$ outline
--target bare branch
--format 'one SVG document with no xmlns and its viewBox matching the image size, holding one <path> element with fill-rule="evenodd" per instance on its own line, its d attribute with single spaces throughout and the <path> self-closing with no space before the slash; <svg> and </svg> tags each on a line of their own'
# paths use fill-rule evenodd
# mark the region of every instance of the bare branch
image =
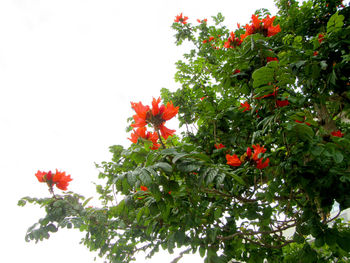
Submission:
<svg viewBox="0 0 350 263">
<path fill-rule="evenodd" d="M 181 252 L 180 252 L 179 256 L 172 260 L 170 263 L 176 263 L 182 258 L 184 254 L 186 254 L 190 252 L 191 248 L 189 248 L 185 250 Z"/>
</svg>

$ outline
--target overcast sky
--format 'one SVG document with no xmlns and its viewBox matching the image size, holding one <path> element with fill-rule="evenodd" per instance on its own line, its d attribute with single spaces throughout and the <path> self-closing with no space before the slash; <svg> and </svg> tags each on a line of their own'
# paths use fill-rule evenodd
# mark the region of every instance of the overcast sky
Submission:
<svg viewBox="0 0 350 263">
<path fill-rule="evenodd" d="M 25 231 L 44 214 L 35 206 L 17 207 L 17 201 L 24 196 L 48 196 L 47 187 L 43 184 L 38 183 L 34 175 L 37 170 L 53 170 L 57 168 L 70 173 L 73 179 L 68 189 L 87 196 L 94 196 L 93 181 L 97 182 L 98 173 L 93 162 L 109 161 L 111 157 L 107 148 L 115 144 L 130 145 L 125 130 L 127 124 L 126 119 L 132 115 L 130 101 L 150 103 L 153 97 L 158 97 L 162 86 L 174 90 L 177 86 L 173 79 L 175 72 L 174 63 L 180 59 L 185 49 L 174 44 L 174 32 L 170 27 L 176 15 L 182 12 L 194 23 L 199 19 L 208 18 L 208 24 L 212 23 L 211 16 L 221 12 L 226 18 L 225 24 L 234 30 L 237 22 L 244 24 L 249 22 L 252 12 L 261 7 L 268 8 L 273 14 L 277 12 L 272 0 L 218 0 L 214 1 L 202 0 L 181 1 L 151 0 L 146 1 L 88 0 L 0 0 L 0 169 L 2 178 L 0 223 L 2 230 L 0 262 L 10 262 L 61 263 L 92 262 L 95 255 L 79 244 L 82 232 L 64 231 L 51 235 L 51 239 L 37 244 L 24 242 Z M 176 255 L 163 254 L 148 262 L 170 262 Z M 190 258 L 185 258 L 182 262 L 202 262 L 198 255 Z M 177 129 L 176 122 L 172 122 L 168 128 Z M 136 262 L 146 262 L 141 255 Z"/>
</svg>

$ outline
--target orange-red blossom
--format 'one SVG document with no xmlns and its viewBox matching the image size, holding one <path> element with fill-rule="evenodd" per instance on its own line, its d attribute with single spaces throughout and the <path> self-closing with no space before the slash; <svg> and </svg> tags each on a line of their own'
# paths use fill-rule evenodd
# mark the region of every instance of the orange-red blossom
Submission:
<svg viewBox="0 0 350 263">
<path fill-rule="evenodd" d="M 230 36 L 224 44 L 224 47 L 228 49 L 229 48 L 234 48 L 241 45 L 242 41 L 242 40 L 235 36 L 236 35 L 232 32 L 231 31 Z"/>
<path fill-rule="evenodd" d="M 174 22 L 177 22 L 175 23 L 179 22 L 183 24 L 187 24 L 188 17 L 186 16 L 183 17 L 183 16 L 181 12 L 179 16 L 178 14 L 175 18 Z"/>
<path fill-rule="evenodd" d="M 39 182 L 46 182 L 51 189 L 52 189 L 53 186 L 56 185 L 56 187 L 62 190 L 67 190 L 68 185 L 70 181 L 72 181 L 71 177 L 64 172 L 59 172 L 56 168 L 56 172 L 54 175 L 51 171 L 47 172 L 41 172 L 39 169 L 35 175 L 37 178 Z"/>
<path fill-rule="evenodd" d="M 339 130 L 331 132 L 331 135 L 337 137 L 342 137 L 346 134 L 344 134 Z"/>
<path fill-rule="evenodd" d="M 254 161 L 256 165 L 256 168 L 261 169 L 262 169 L 268 166 L 269 162 L 269 158 L 267 158 L 263 163 L 263 159 L 261 156 L 259 159 L 259 154 L 267 152 L 266 151 L 266 149 L 258 144 L 252 146 L 254 150 L 253 154 L 252 151 L 250 147 L 247 147 L 247 149 L 246 153 L 239 158 L 236 154 L 232 155 L 227 154 L 226 156 L 227 164 L 233 166 L 240 166 L 244 160 L 249 159 L 250 161 L 250 159 Z"/>
<path fill-rule="evenodd" d="M 227 164 L 233 166 L 239 166 L 243 163 L 241 161 L 236 154 L 232 155 L 226 154 L 226 156 Z"/>
<path fill-rule="evenodd" d="M 264 18 L 260 20 L 258 16 L 259 15 L 252 15 L 252 23 L 251 25 L 247 24 L 244 28 L 246 29 L 246 33 L 240 36 L 242 41 L 248 36 L 256 33 L 260 33 L 268 37 L 275 35 L 281 31 L 280 27 L 279 25 L 275 26 L 273 26 L 273 21 L 274 21 L 276 17 L 275 16 L 271 17 L 268 15 Z"/>
<path fill-rule="evenodd" d="M 153 98 L 152 105 L 152 110 L 148 105 L 144 106 L 141 101 L 137 103 L 131 102 L 132 107 L 135 111 L 137 115 L 133 115 L 134 123 L 130 125 L 135 128 L 139 128 L 144 127 L 148 124 L 152 125 L 156 132 L 160 131 L 162 137 L 167 138 L 175 133 L 175 130 L 171 130 L 164 126 L 165 122 L 173 118 L 178 112 L 179 107 L 174 107 L 173 102 L 168 102 L 166 106 L 164 105 L 158 106 L 162 98 L 157 99 Z M 132 137 L 133 139 L 133 134 Z"/>
<path fill-rule="evenodd" d="M 213 146 L 217 149 L 220 149 L 225 148 L 225 144 L 224 146 L 221 142 L 220 144 L 217 143 Z"/>
<path fill-rule="evenodd" d="M 161 145 L 157 143 L 158 139 L 158 136 L 156 132 L 151 133 L 151 132 L 146 131 L 146 127 L 141 127 L 136 129 L 133 129 L 133 133 L 131 134 L 131 138 L 128 138 L 130 141 L 136 144 L 137 143 L 139 138 L 144 138 L 142 139 L 150 140 L 153 144 L 154 145 L 150 148 L 153 150 L 155 150 L 159 148 L 160 146 Z"/>
<path fill-rule="evenodd" d="M 246 101 L 245 103 L 241 103 L 241 104 L 240 108 L 243 109 L 244 109 L 243 112 L 248 111 L 252 108 L 251 107 L 250 104 Z"/>
</svg>

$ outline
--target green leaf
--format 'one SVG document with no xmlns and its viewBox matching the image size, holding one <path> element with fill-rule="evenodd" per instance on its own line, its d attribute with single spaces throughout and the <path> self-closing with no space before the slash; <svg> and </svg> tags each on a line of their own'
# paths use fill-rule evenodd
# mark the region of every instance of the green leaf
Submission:
<svg viewBox="0 0 350 263">
<path fill-rule="evenodd" d="M 149 173 L 146 169 L 141 169 L 141 172 L 139 176 L 141 181 L 144 185 L 148 186 L 152 183 L 152 179 Z"/>
<path fill-rule="evenodd" d="M 163 171 L 167 173 L 171 173 L 172 171 L 172 166 L 170 164 L 163 162 L 159 162 L 157 163 L 152 167 L 157 168 L 159 168 L 163 170 Z"/>
<path fill-rule="evenodd" d="M 222 209 L 223 208 L 219 207 L 214 211 L 214 217 L 215 219 L 219 219 L 221 217 L 222 213 Z"/>
<path fill-rule="evenodd" d="M 314 133 L 312 129 L 307 125 L 303 123 L 295 123 L 293 127 L 293 131 L 296 133 L 297 137 L 303 141 L 308 141 L 313 139 Z"/>
<path fill-rule="evenodd" d="M 304 236 L 297 233 L 296 232 L 293 236 L 293 240 L 297 242 L 299 244 L 301 244 L 305 242 L 305 238 L 303 237 Z"/>
<path fill-rule="evenodd" d="M 186 236 L 184 231 L 180 230 L 178 231 L 176 231 L 174 235 L 175 240 L 178 245 L 178 247 L 180 247 L 184 244 Z"/>
<path fill-rule="evenodd" d="M 144 207 L 143 207 L 140 209 L 139 210 L 136 217 L 137 222 L 140 223 L 141 218 L 144 212 Z"/>
<path fill-rule="evenodd" d="M 245 185 L 245 183 L 243 179 L 239 176 L 235 174 L 230 174 L 236 182 L 237 182 L 242 185 Z"/>
<path fill-rule="evenodd" d="M 180 154 L 175 155 L 175 156 L 172 161 L 174 164 L 180 159 L 183 157 L 190 155 L 187 153 L 182 153 Z"/>
<path fill-rule="evenodd" d="M 315 156 L 317 156 L 321 155 L 322 151 L 323 153 L 324 148 L 317 145 L 313 147 L 312 147 L 310 151 L 311 151 L 311 153 Z"/>
<path fill-rule="evenodd" d="M 332 15 L 327 24 L 327 33 L 335 32 L 339 31 L 342 27 L 344 23 L 343 24 L 344 16 L 342 15 L 338 15 L 340 14 L 336 13 Z"/>
<path fill-rule="evenodd" d="M 344 232 L 343 233 L 339 233 L 339 234 L 336 239 L 336 242 L 340 248 L 347 252 L 350 252 L 350 233 Z"/>
<path fill-rule="evenodd" d="M 130 186 L 127 180 L 127 178 L 124 178 L 122 182 L 122 193 L 124 194 L 128 194 L 129 192 Z"/>
<path fill-rule="evenodd" d="M 94 197 L 90 197 L 84 201 L 82 205 L 84 208 L 88 203 L 88 202 Z"/>
<path fill-rule="evenodd" d="M 190 162 L 182 162 L 177 165 L 178 170 L 182 172 L 187 173 L 191 172 L 198 171 L 198 169 L 201 167 L 193 161 L 192 162 L 188 161 Z"/>
<path fill-rule="evenodd" d="M 213 182 L 213 181 L 218 173 L 218 169 L 212 168 L 211 168 L 207 174 L 205 179 L 206 185 L 208 185 Z"/>
<path fill-rule="evenodd" d="M 203 258 L 204 257 L 206 252 L 206 248 L 204 246 L 200 246 L 199 251 L 200 256 Z"/>
<path fill-rule="evenodd" d="M 343 156 L 341 152 L 338 151 L 337 150 L 333 156 L 333 158 L 336 163 L 340 163 L 342 162 L 344 157 Z"/>
<path fill-rule="evenodd" d="M 316 238 L 314 243 L 317 248 L 319 248 L 323 246 L 325 242 L 323 236 L 319 236 L 321 237 Z"/>
<path fill-rule="evenodd" d="M 263 86 L 268 86 L 268 84 L 273 82 L 274 80 L 274 69 L 265 66 L 254 71 L 252 75 L 253 81 L 253 88 L 257 88 Z"/>
<path fill-rule="evenodd" d="M 50 225 L 46 225 L 48 226 L 46 227 L 48 231 L 53 232 L 57 232 L 58 230 L 58 228 L 53 224 L 48 224 Z"/>
</svg>

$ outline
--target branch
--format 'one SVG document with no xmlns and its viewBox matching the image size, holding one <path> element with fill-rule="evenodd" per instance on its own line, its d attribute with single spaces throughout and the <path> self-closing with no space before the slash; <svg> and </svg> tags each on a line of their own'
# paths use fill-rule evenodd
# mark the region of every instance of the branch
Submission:
<svg viewBox="0 0 350 263">
<path fill-rule="evenodd" d="M 259 234 L 270 234 L 283 231 L 289 228 L 293 227 L 297 225 L 297 223 L 294 223 L 294 224 L 283 226 L 285 227 L 277 227 L 277 229 L 269 231 L 256 231 L 238 232 L 236 233 L 228 236 L 222 237 L 224 236 L 219 236 L 218 238 L 223 241 L 229 240 L 232 239 L 237 236 L 242 236 L 244 237 L 242 238 L 247 239 L 244 236 L 251 236 Z"/>
<path fill-rule="evenodd" d="M 190 252 L 191 248 L 189 248 L 185 250 L 181 252 L 180 252 L 179 256 L 172 260 L 170 263 L 176 263 L 182 258 L 184 254 L 186 254 Z"/>
<path fill-rule="evenodd" d="M 339 216 L 341 212 L 340 208 L 337 214 L 337 215 L 330 219 L 326 221 L 326 225 L 327 224 L 332 221 L 336 219 L 338 216 L 339 218 Z"/>
<path fill-rule="evenodd" d="M 274 246 L 269 244 L 263 243 L 258 242 L 253 240 L 249 238 L 244 237 L 242 238 L 254 244 L 264 247 L 274 249 L 279 249 L 291 243 L 296 242 L 293 240 L 288 240 L 283 243 L 279 245 Z"/>
</svg>

